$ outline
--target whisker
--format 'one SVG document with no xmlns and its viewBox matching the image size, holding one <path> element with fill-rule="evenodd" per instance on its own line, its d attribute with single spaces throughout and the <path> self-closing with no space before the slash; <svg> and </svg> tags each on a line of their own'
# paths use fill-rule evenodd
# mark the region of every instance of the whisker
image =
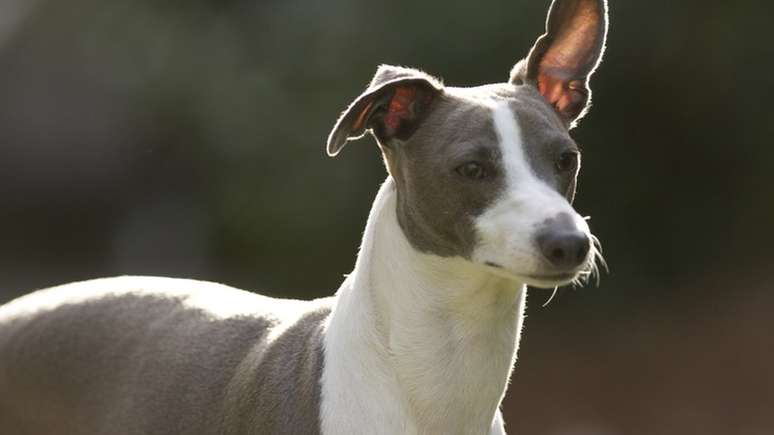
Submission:
<svg viewBox="0 0 774 435">
<path fill-rule="evenodd" d="M 601 274 L 600 265 L 604 268 L 605 272 L 609 274 L 609 268 L 607 263 L 603 256 L 601 244 L 598 238 L 592 234 L 590 236 L 592 243 L 591 243 L 589 260 L 585 270 L 579 273 L 579 276 L 570 283 L 575 287 L 581 287 L 589 283 L 594 279 L 597 287 L 599 287 L 601 280 Z"/>
<path fill-rule="evenodd" d="M 594 251 L 595 261 L 598 260 L 600 264 L 604 267 L 605 270 L 608 274 L 610 272 L 609 267 L 603 255 L 603 251 L 601 243 L 597 237 L 592 234 L 591 237 L 593 244 Z"/>
<path fill-rule="evenodd" d="M 553 291 L 550 297 L 549 298 L 542 306 L 544 308 L 550 304 L 557 292 L 558 288 L 558 286 L 556 286 L 553 290 Z"/>
</svg>

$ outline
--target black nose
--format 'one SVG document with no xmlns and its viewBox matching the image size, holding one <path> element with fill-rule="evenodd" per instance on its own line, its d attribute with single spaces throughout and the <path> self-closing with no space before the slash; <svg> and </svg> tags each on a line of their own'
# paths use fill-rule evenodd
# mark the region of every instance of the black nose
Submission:
<svg viewBox="0 0 774 435">
<path fill-rule="evenodd" d="M 591 245 L 589 237 L 585 233 L 575 230 L 566 230 L 547 230 L 542 232 L 538 235 L 536 240 L 539 248 L 543 255 L 551 265 L 563 269 L 575 269 L 585 261 Z"/>
</svg>

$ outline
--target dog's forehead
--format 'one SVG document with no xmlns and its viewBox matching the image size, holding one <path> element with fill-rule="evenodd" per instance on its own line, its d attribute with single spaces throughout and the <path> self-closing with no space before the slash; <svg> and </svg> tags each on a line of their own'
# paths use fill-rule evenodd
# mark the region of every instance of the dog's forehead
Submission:
<svg viewBox="0 0 774 435">
<path fill-rule="evenodd" d="M 534 87 L 525 85 L 515 85 L 508 83 L 493 84 L 466 88 L 448 87 L 444 90 L 447 97 L 437 109 L 435 120 L 443 120 L 445 127 L 439 131 L 447 133 L 445 142 L 463 142 L 471 144 L 484 144 L 497 142 L 498 136 L 493 118 L 495 109 L 507 106 L 520 129 L 522 138 L 534 144 L 538 144 L 559 139 L 569 138 L 568 130 L 554 110 L 543 98 Z M 433 128 L 438 133 L 439 129 Z"/>
</svg>

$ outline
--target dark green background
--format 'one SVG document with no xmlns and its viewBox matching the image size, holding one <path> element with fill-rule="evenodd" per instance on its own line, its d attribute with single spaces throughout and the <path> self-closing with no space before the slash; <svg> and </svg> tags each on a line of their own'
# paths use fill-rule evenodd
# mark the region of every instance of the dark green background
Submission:
<svg viewBox="0 0 774 435">
<path fill-rule="evenodd" d="M 324 155 L 324 140 L 341 110 L 363 89 L 380 62 L 420 67 L 451 85 L 473 85 L 503 80 L 542 30 L 547 0 L 482 0 L 477 2 L 249 1 L 8 0 L 0 6 L 0 271 L 0 301 L 52 284 L 118 274 L 156 274 L 213 280 L 277 296 L 308 298 L 331 294 L 352 266 L 370 204 L 385 173 L 373 139 L 363 139 L 332 160 Z M 589 216 L 612 269 L 598 288 L 564 289 L 546 309 L 547 291 L 532 290 L 520 356 L 504 408 L 510 431 L 525 434 L 765 434 L 774 432 L 774 297 L 771 276 L 774 265 L 774 157 L 772 4 L 758 1 L 611 1 L 611 30 L 604 62 L 592 81 L 596 106 L 573 134 L 585 152 L 576 209 Z"/>
</svg>

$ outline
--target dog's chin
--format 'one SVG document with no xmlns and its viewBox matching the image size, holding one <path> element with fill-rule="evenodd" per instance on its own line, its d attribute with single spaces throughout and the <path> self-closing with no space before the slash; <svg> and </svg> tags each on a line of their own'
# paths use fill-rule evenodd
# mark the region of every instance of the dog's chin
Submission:
<svg viewBox="0 0 774 435">
<path fill-rule="evenodd" d="M 576 270 L 568 272 L 521 273 L 514 272 L 505 267 L 495 263 L 487 262 L 483 266 L 491 273 L 500 277 L 522 283 L 532 287 L 550 289 L 560 286 L 568 285 L 580 277 L 582 270 Z"/>
<path fill-rule="evenodd" d="M 526 279 L 526 284 L 532 287 L 551 289 L 561 286 L 568 285 L 577 279 L 580 275 L 580 273 L 574 273 L 557 274 L 545 275 L 534 275 L 525 277 Z"/>
</svg>

